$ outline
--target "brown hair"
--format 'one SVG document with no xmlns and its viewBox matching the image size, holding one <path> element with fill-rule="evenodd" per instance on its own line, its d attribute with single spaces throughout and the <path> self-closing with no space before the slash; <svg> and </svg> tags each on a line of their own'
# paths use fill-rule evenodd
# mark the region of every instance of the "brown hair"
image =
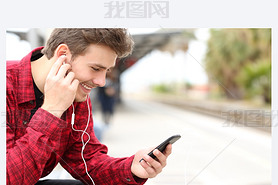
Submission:
<svg viewBox="0 0 278 185">
<path fill-rule="evenodd" d="M 110 47 L 114 51 L 115 51 L 118 56 L 118 58 L 122 58 L 128 56 L 132 51 L 134 43 L 131 36 L 127 31 L 127 29 L 121 28 L 63 28 L 54 29 L 49 38 L 44 49 L 42 51 L 43 55 L 44 53 L 48 59 L 52 58 L 57 47 L 61 44 L 66 44 L 69 48 L 72 55 L 73 60 L 76 56 L 85 54 L 87 47 L 91 44 L 97 44 L 104 45 Z"/>
</svg>

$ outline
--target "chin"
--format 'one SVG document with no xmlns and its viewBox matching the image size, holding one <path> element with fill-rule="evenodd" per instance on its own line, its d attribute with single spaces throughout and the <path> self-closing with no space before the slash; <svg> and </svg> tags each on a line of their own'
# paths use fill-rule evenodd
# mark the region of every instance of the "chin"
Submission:
<svg viewBox="0 0 278 185">
<path fill-rule="evenodd" d="M 85 95 L 82 96 L 78 95 L 77 94 L 74 101 L 77 102 L 82 102 L 86 101 L 87 97 L 87 95 L 83 96 Z"/>
<path fill-rule="evenodd" d="M 75 98 L 75 100 L 73 101 L 78 102 L 82 102 L 86 101 L 88 96 L 90 95 L 85 93 L 81 90 L 83 89 L 80 89 L 80 86 L 77 90 Z"/>
</svg>

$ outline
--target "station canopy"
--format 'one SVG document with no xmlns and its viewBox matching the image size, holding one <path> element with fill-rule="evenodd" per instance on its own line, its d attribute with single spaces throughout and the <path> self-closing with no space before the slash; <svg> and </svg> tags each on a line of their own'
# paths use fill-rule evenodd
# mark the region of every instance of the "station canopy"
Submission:
<svg viewBox="0 0 278 185">
<path fill-rule="evenodd" d="M 121 73 L 133 65 L 137 62 L 142 58 L 154 50 L 158 50 L 162 51 L 169 52 L 173 55 L 176 51 L 181 50 L 186 52 L 188 49 L 188 44 L 190 40 L 195 39 L 194 33 L 195 29 L 161 29 L 156 32 L 147 34 L 136 34 L 132 35 L 133 39 L 135 43 L 134 49 L 131 55 L 127 56 L 126 58 L 120 59 L 117 63 L 117 68 L 118 68 L 120 73 Z"/>
</svg>

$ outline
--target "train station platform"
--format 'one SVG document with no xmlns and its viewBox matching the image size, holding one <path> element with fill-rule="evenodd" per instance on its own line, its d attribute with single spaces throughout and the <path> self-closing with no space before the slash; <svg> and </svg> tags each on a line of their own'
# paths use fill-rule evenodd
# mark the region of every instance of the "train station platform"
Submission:
<svg viewBox="0 0 278 185">
<path fill-rule="evenodd" d="M 226 124 L 225 120 L 219 118 L 196 112 L 188 111 L 174 106 L 152 101 L 140 99 L 127 98 L 122 100 L 122 104 L 116 108 L 115 114 L 110 126 L 103 130 L 102 142 L 109 147 L 108 155 L 115 157 L 121 157 L 130 156 L 137 152 L 138 150 L 156 146 L 171 135 L 179 134 L 183 137 L 174 144 L 172 153 L 169 157 L 166 168 L 156 177 L 147 181 L 146 185 L 214 185 L 238 185 L 259 184 L 264 185 L 271 184 L 271 133 L 245 127 L 233 126 Z M 59 166 L 46 178 L 70 178 L 72 177 Z M 94 118 L 101 126 L 101 115 L 99 110 L 94 110 Z"/>
</svg>

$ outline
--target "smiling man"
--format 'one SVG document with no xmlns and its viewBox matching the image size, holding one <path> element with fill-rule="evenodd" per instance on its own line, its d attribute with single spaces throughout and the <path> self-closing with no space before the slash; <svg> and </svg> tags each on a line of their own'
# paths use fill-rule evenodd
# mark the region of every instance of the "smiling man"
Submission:
<svg viewBox="0 0 278 185">
<path fill-rule="evenodd" d="M 93 129 L 93 121 L 91 111 L 91 102 L 88 96 L 92 88 L 104 86 L 106 74 L 115 64 L 117 58 L 124 57 L 131 53 L 133 45 L 132 39 L 125 29 L 54 29 L 45 47 L 36 48 L 19 62 L 7 62 L 7 154 L 7 184 L 95 184 L 99 185 L 124 184 L 144 184 L 148 178 L 154 177 L 162 171 L 171 152 L 171 145 L 162 153 L 155 149 L 156 161 L 147 155 L 148 150 L 139 150 L 134 156 L 121 158 L 114 158 L 107 155 L 107 147 L 99 142 L 95 136 Z M 49 174 L 58 162 L 77 180 L 48 180 L 40 181 L 39 179 Z"/>
</svg>

